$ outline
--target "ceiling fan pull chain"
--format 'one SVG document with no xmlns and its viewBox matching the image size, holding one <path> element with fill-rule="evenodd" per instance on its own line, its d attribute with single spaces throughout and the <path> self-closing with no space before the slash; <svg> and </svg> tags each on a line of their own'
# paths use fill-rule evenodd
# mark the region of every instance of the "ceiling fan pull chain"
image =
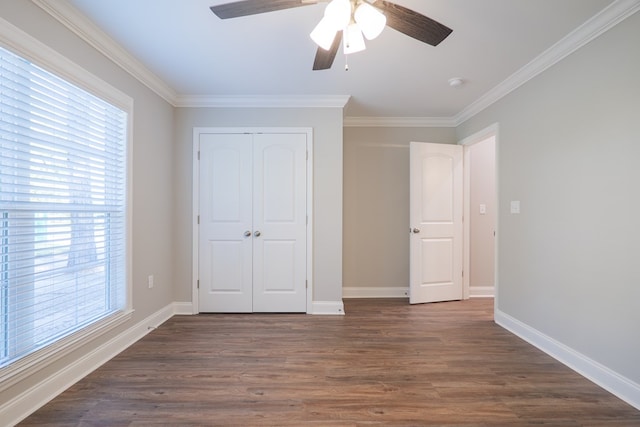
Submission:
<svg viewBox="0 0 640 427">
<path fill-rule="evenodd" d="M 348 55 L 347 54 L 343 55 L 345 56 L 345 71 L 349 71 L 348 59 Z"/>
</svg>

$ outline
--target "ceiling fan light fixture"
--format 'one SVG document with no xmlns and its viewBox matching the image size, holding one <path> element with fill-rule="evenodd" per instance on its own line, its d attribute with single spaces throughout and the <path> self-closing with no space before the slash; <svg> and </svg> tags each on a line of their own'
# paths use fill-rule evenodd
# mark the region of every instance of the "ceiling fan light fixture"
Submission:
<svg viewBox="0 0 640 427">
<path fill-rule="evenodd" d="M 361 30 L 357 23 L 350 23 L 345 30 L 343 37 L 343 44 L 344 54 L 349 54 L 359 52 L 366 49 L 364 38 Z"/>
<path fill-rule="evenodd" d="M 359 26 L 363 34 L 368 40 L 372 40 L 379 36 L 385 27 L 386 25 L 386 16 L 379 10 L 369 4 L 369 3 L 364 2 L 359 5 L 355 11 L 354 16 L 355 21 Z"/>
<path fill-rule="evenodd" d="M 330 49 L 334 39 L 337 31 L 331 21 L 325 17 L 323 17 L 310 34 L 311 39 L 320 47 L 325 50 L 329 50 Z"/>
<path fill-rule="evenodd" d="M 350 0 L 332 0 L 325 9 L 324 15 L 323 19 L 327 19 L 330 24 L 334 27 L 335 31 L 341 30 L 349 25 L 351 18 L 352 6 Z"/>
</svg>

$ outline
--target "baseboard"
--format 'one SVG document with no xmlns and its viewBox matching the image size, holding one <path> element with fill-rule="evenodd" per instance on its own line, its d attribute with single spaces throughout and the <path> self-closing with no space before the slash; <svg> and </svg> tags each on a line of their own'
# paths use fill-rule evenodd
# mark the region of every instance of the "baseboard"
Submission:
<svg viewBox="0 0 640 427">
<path fill-rule="evenodd" d="M 173 311 L 175 315 L 189 315 L 198 314 L 194 312 L 194 311 L 192 302 L 174 302 L 173 305 Z"/>
<path fill-rule="evenodd" d="M 3 425 L 14 425 L 21 421 L 71 386 L 117 355 L 174 315 L 174 305 L 170 304 L 131 327 L 125 331 L 49 377 L 33 386 L 29 389 L 0 406 L 0 417 Z"/>
<path fill-rule="evenodd" d="M 344 306 L 342 301 L 331 301 L 327 302 L 319 301 L 312 302 L 312 308 L 309 314 L 326 315 L 344 315 Z M 191 315 L 196 314 L 193 309 L 193 304 L 190 302 L 174 302 L 172 306 L 174 315 Z"/>
<path fill-rule="evenodd" d="M 495 295 L 495 286 L 469 286 L 469 298 L 493 298 Z"/>
<path fill-rule="evenodd" d="M 343 298 L 408 298 L 409 294 L 409 287 L 343 287 Z"/>
<path fill-rule="evenodd" d="M 343 298 L 409 298 L 409 287 L 343 287 Z M 469 288 L 469 298 L 493 298 L 495 295 L 495 288 L 492 286 L 475 286 Z"/>
<path fill-rule="evenodd" d="M 342 301 L 313 301 L 312 304 L 312 311 L 308 314 L 319 315 L 344 315 L 344 305 Z"/>
<path fill-rule="evenodd" d="M 495 322 L 499 325 L 523 339 L 573 370 L 632 406 L 640 410 L 640 385 L 565 345 L 512 317 L 496 309 L 494 316 Z"/>
</svg>

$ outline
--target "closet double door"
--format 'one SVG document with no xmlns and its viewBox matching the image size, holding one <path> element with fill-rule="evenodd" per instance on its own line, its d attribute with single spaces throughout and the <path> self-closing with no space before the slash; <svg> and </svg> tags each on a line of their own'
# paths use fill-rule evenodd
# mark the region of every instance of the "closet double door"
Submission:
<svg viewBox="0 0 640 427">
<path fill-rule="evenodd" d="M 307 151 L 306 134 L 200 134 L 199 161 L 199 228 L 198 232 L 199 312 L 306 312 L 306 249 L 307 205 L 306 201 L 307 177 Z"/>
</svg>

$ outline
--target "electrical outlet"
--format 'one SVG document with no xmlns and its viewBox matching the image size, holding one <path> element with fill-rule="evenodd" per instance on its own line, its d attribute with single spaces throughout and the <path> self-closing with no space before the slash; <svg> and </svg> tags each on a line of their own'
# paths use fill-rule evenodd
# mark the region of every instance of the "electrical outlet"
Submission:
<svg viewBox="0 0 640 427">
<path fill-rule="evenodd" d="M 149 275 L 148 278 L 148 287 L 149 289 L 153 288 L 154 284 L 154 277 L 153 275 Z"/>
</svg>

